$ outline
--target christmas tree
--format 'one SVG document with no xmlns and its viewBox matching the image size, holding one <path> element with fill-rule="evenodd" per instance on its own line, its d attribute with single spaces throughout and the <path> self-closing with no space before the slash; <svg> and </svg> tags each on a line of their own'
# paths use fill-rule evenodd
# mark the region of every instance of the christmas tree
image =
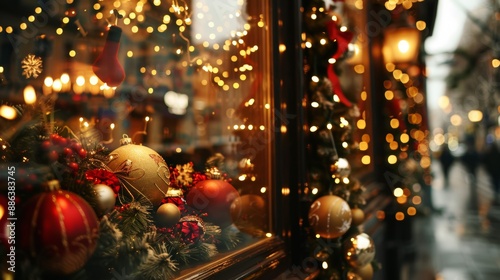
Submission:
<svg viewBox="0 0 500 280">
<path fill-rule="evenodd" d="M 355 34 L 348 29 L 343 9 L 344 3 L 329 1 L 304 1 L 303 18 L 305 35 L 303 39 L 305 80 L 308 85 L 304 98 L 308 114 L 307 141 L 308 180 L 307 185 L 302 191 L 302 198 L 308 212 L 303 214 L 303 228 L 309 240 L 304 249 L 313 258 L 310 267 L 305 267 L 305 271 L 317 273 L 319 279 L 371 279 L 378 265 L 375 259 L 375 245 L 370 236 L 359 227 L 364 221 L 365 189 L 357 178 L 351 174 L 352 169 L 349 159 L 359 151 L 354 125 L 360 117 L 359 100 L 352 93 L 345 90 L 340 78 L 345 61 L 353 54 L 349 45 L 354 43 Z"/>
</svg>

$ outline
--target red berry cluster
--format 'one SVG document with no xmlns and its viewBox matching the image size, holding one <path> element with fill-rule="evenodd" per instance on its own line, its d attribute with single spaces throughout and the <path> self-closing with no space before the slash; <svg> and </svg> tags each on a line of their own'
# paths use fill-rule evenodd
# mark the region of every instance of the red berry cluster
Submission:
<svg viewBox="0 0 500 280">
<path fill-rule="evenodd" d="M 80 143 L 74 139 L 67 138 L 54 133 L 50 135 L 49 139 L 42 142 L 42 147 L 47 153 L 48 160 L 52 163 L 58 161 L 66 164 L 70 168 L 72 172 L 77 173 L 79 169 L 79 162 L 87 156 L 87 151 L 83 148 L 81 143 Z"/>
</svg>

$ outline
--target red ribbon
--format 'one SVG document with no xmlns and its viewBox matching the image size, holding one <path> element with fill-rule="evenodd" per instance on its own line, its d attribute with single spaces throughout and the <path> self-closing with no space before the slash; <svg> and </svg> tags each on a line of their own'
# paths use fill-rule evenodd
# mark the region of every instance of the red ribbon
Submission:
<svg viewBox="0 0 500 280">
<path fill-rule="evenodd" d="M 332 21 L 327 22 L 327 33 L 330 40 L 337 42 L 337 51 L 331 57 L 336 60 L 348 49 L 348 45 L 353 38 L 353 33 L 348 31 L 341 32 L 337 24 L 337 22 L 332 20 Z M 343 92 L 341 87 L 340 82 L 334 70 L 333 64 L 330 64 L 327 69 L 327 73 L 328 77 L 332 84 L 333 93 L 338 96 L 341 103 L 348 107 L 352 107 L 352 104 L 346 97 Z"/>
</svg>

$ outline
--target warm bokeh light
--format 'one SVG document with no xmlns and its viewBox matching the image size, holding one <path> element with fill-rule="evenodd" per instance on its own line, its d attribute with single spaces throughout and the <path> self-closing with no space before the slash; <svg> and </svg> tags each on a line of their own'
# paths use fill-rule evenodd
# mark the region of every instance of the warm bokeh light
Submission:
<svg viewBox="0 0 500 280">
<path fill-rule="evenodd" d="M 450 123 L 454 126 L 460 126 L 462 123 L 462 117 L 460 115 L 456 114 L 455 114 L 450 117 Z"/>
<path fill-rule="evenodd" d="M 468 119 L 472 122 L 480 122 L 483 118 L 483 113 L 481 111 L 477 110 L 472 110 L 468 112 Z"/>
<path fill-rule="evenodd" d="M 369 165 L 371 162 L 371 157 L 369 155 L 365 155 L 361 158 L 361 162 L 365 165 Z"/>
<path fill-rule="evenodd" d="M 415 207 L 409 207 L 407 210 L 407 214 L 410 216 L 412 216 L 416 215 L 417 211 Z"/>
<path fill-rule="evenodd" d="M 17 112 L 13 107 L 6 105 L 1 105 L 0 108 L 0 116 L 6 119 L 11 120 L 15 119 L 17 116 Z"/>
<path fill-rule="evenodd" d="M 450 101 L 448 96 L 441 96 L 439 99 L 438 103 L 440 108 L 444 110 L 445 109 L 450 105 Z"/>
<path fill-rule="evenodd" d="M 395 215 L 395 217 L 397 221 L 401 221 L 404 220 L 405 217 L 404 213 L 400 212 L 397 212 Z"/>
<path fill-rule="evenodd" d="M 395 188 L 393 192 L 394 196 L 397 197 L 401 197 L 403 194 L 403 189 L 402 189 L 398 187 L 399 188 Z"/>
<path fill-rule="evenodd" d="M 396 161 L 398 161 L 396 156 L 394 155 L 389 155 L 387 159 L 387 162 L 390 164 L 394 164 L 398 162 Z"/>
<path fill-rule="evenodd" d="M 35 90 L 33 86 L 29 85 L 28 85 L 23 89 L 24 100 L 26 104 L 33 104 L 35 103 L 37 99 Z"/>
<path fill-rule="evenodd" d="M 491 62 L 493 67 L 496 68 L 500 67 L 500 60 L 495 58 L 496 59 L 491 60 L 493 61 Z"/>
</svg>

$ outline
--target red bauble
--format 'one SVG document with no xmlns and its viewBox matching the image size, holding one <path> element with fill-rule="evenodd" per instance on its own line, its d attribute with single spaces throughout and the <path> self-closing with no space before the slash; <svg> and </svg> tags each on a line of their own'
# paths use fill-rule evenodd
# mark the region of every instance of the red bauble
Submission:
<svg viewBox="0 0 500 280">
<path fill-rule="evenodd" d="M 83 267 L 95 250 L 98 238 L 98 220 L 92 208 L 83 198 L 72 192 L 58 190 L 50 192 L 41 193 L 33 197 L 25 203 L 20 221 L 19 232 L 19 241 L 16 242 L 25 253 L 31 257 L 40 270 L 49 275 L 68 275 L 77 271 Z"/>
<path fill-rule="evenodd" d="M 230 208 L 233 201 L 239 197 L 239 193 L 232 185 L 225 181 L 214 179 L 209 179 L 197 183 L 189 192 L 186 199 L 188 205 L 208 215 L 204 219 L 205 221 L 213 223 L 222 227 L 228 227 L 232 222 Z"/>
</svg>

